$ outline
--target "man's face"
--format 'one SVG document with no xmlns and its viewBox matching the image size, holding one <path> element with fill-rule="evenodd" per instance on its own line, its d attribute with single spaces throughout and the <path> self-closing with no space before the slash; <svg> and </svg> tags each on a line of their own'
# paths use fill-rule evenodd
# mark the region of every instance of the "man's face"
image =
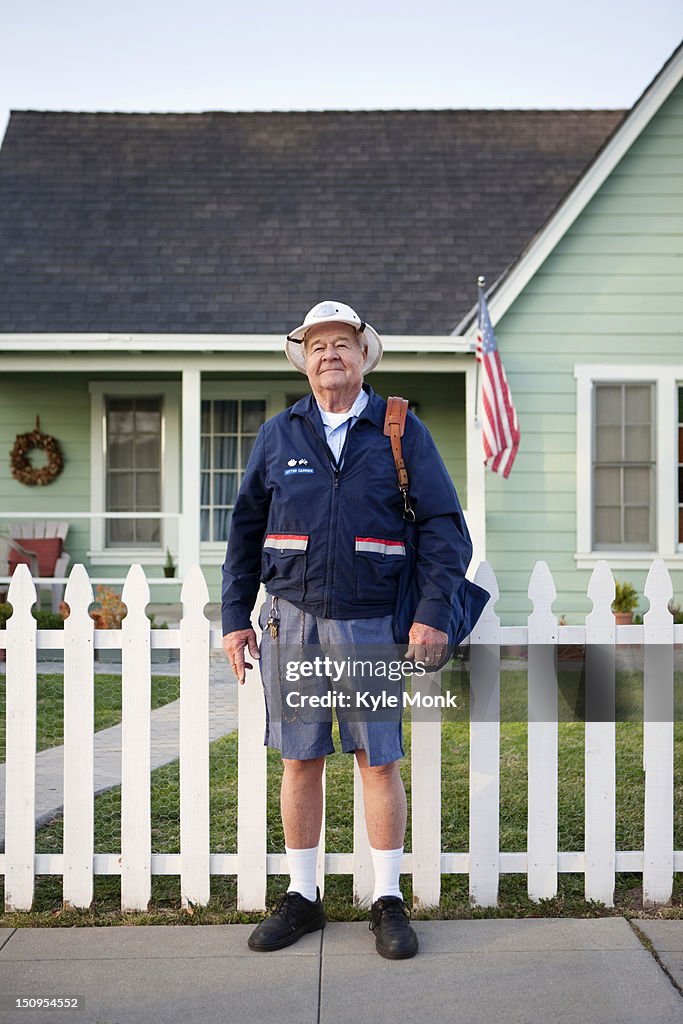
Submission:
<svg viewBox="0 0 683 1024">
<path fill-rule="evenodd" d="M 305 369 L 313 391 L 338 392 L 347 392 L 353 395 L 359 391 L 363 380 L 362 369 L 365 361 L 366 349 L 361 346 L 355 330 L 349 325 L 341 323 L 326 323 L 312 328 L 307 332 L 304 344 Z"/>
</svg>

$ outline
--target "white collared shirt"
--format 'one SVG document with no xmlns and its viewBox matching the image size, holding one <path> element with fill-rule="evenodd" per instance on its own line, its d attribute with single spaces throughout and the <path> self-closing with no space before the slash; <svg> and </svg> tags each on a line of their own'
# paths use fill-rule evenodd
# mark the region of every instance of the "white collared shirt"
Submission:
<svg viewBox="0 0 683 1024">
<path fill-rule="evenodd" d="M 341 413 L 326 412 L 317 402 L 323 423 L 327 443 L 334 456 L 336 462 L 338 463 L 350 425 L 355 422 L 368 403 L 369 398 L 367 393 L 361 388 L 360 392 L 349 410 Z"/>
</svg>

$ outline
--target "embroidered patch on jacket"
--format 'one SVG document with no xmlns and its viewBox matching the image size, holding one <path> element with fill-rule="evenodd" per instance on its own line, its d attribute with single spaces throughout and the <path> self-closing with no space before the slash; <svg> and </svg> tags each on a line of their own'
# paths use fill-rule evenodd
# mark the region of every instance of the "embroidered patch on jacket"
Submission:
<svg viewBox="0 0 683 1024">
<path fill-rule="evenodd" d="M 305 551 L 307 548 L 309 536 L 307 535 L 279 534 L 268 534 L 265 539 L 264 544 L 264 548 L 271 548 L 282 551 L 287 550 L 298 550 Z"/>
<path fill-rule="evenodd" d="M 372 552 L 392 556 L 392 555 L 405 556 L 405 546 L 402 541 L 383 539 L 372 537 L 355 537 L 355 552 Z"/>
<path fill-rule="evenodd" d="M 290 458 L 287 463 L 288 468 L 284 470 L 284 475 L 301 474 L 311 474 L 315 473 L 315 469 L 309 466 L 308 460 L 305 458 Z"/>
</svg>

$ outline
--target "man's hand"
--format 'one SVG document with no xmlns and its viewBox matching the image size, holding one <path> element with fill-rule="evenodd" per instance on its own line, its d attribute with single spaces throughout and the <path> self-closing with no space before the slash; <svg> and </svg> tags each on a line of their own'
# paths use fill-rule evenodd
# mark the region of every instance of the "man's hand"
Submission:
<svg viewBox="0 0 683 1024">
<path fill-rule="evenodd" d="M 240 684 L 245 683 L 245 668 L 254 668 L 251 663 L 245 661 L 244 650 L 248 648 L 250 656 L 258 660 L 260 656 L 255 631 L 251 628 L 237 630 L 223 636 L 223 648 L 230 662 L 232 669 Z"/>
<path fill-rule="evenodd" d="M 421 662 L 428 666 L 438 663 L 448 643 L 448 637 L 446 633 L 424 624 L 418 622 L 414 622 L 409 632 L 409 646 L 404 657 L 414 663 Z"/>
</svg>

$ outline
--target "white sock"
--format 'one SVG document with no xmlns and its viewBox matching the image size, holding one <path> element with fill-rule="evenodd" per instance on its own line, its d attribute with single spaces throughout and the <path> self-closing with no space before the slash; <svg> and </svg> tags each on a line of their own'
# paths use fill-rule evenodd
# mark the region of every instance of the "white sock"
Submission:
<svg viewBox="0 0 683 1024">
<path fill-rule="evenodd" d="M 290 876 L 290 882 L 287 892 L 298 892 L 306 899 L 314 902 L 317 897 L 316 873 L 318 846 L 307 849 L 293 849 L 285 846 Z"/>
<path fill-rule="evenodd" d="M 380 850 L 370 847 L 373 863 L 375 879 L 373 897 L 373 903 L 382 896 L 394 896 L 402 899 L 402 893 L 399 887 L 399 880 L 403 851 L 403 847 L 392 850 Z"/>
</svg>

